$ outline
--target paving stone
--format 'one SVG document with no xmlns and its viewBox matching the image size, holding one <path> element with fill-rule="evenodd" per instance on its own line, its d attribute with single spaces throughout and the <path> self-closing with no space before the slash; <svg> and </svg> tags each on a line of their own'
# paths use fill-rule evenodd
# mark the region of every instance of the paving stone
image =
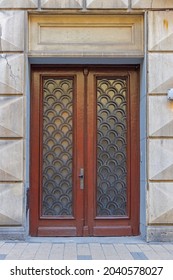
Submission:
<svg viewBox="0 0 173 280">
<path fill-rule="evenodd" d="M 112 244 L 102 244 L 102 248 L 105 256 L 107 260 L 108 259 L 112 260 L 119 259 L 119 256 L 114 247 Z"/>
<path fill-rule="evenodd" d="M 64 253 L 64 259 L 67 260 L 76 260 L 77 258 L 77 251 L 76 244 L 72 243 L 67 243 L 65 244 Z"/>
<path fill-rule="evenodd" d="M 114 244 L 114 247 L 120 259 L 127 260 L 133 260 L 133 258 L 126 246 L 123 244 Z"/>
<path fill-rule="evenodd" d="M 50 251 L 52 247 L 52 243 L 41 243 L 38 249 L 38 251 L 37 251 L 35 256 L 34 259 L 39 260 L 45 260 L 49 259 L 49 257 Z"/>
<path fill-rule="evenodd" d="M 20 257 L 21 260 L 28 260 L 28 259 L 32 260 L 34 259 L 37 252 L 40 246 L 40 243 L 28 243 L 28 244 L 23 252 Z"/>
<path fill-rule="evenodd" d="M 125 244 L 125 245 L 129 251 L 130 252 L 141 252 L 141 250 L 138 245 L 132 244 Z"/>
<path fill-rule="evenodd" d="M 154 244 L 149 246 L 159 255 L 160 259 L 173 259 L 173 256 L 167 251 L 169 250 L 167 250 L 161 245 Z"/>
<path fill-rule="evenodd" d="M 131 256 L 132 255 L 134 260 L 148 260 L 148 259 L 144 253 L 142 252 L 131 252 Z"/>
<path fill-rule="evenodd" d="M 27 243 L 16 243 L 15 245 L 7 256 L 6 259 L 7 260 L 19 260 L 21 255 L 27 246 Z"/>
<path fill-rule="evenodd" d="M 100 244 L 98 243 L 90 243 L 89 245 L 91 253 L 92 259 L 95 260 L 101 260 L 105 259 L 105 256 L 102 248 Z"/>
<path fill-rule="evenodd" d="M 6 258 L 6 254 L 0 254 L 0 260 L 4 260 Z"/>
<path fill-rule="evenodd" d="M 77 244 L 77 254 L 80 255 L 86 255 L 87 256 L 91 254 L 90 249 L 88 244 Z"/>
<path fill-rule="evenodd" d="M 9 254 L 9 253 L 15 245 L 15 243 L 4 243 L 0 248 L 0 254 Z"/>
<path fill-rule="evenodd" d="M 160 259 L 159 255 L 155 252 L 151 246 L 147 244 L 140 244 L 138 245 L 142 251 L 147 257 L 148 259 L 152 260 L 156 260 Z"/>
<path fill-rule="evenodd" d="M 89 255 L 78 255 L 77 258 L 77 260 L 92 260 L 92 257 Z"/>
<path fill-rule="evenodd" d="M 64 246 L 66 245 L 62 244 L 53 244 L 50 252 L 49 259 L 54 260 L 63 260 L 64 254 Z"/>
</svg>

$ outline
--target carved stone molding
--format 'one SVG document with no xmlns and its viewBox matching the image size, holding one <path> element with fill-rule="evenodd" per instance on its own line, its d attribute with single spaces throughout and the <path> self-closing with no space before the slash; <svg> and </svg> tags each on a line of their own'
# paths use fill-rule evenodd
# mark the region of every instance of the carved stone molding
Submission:
<svg viewBox="0 0 173 280">
<path fill-rule="evenodd" d="M 132 0 L 132 8 L 139 9 L 144 9 L 146 8 L 151 9 L 164 8 L 162 9 L 167 8 L 173 8 L 173 4 L 172 0 Z"/>
</svg>

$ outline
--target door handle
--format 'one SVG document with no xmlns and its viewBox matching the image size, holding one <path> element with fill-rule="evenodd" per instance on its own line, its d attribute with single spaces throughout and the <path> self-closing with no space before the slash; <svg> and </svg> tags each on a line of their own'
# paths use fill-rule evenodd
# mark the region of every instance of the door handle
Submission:
<svg viewBox="0 0 173 280">
<path fill-rule="evenodd" d="M 84 188 L 84 168 L 80 168 L 80 173 L 78 177 L 80 178 L 80 189 L 83 190 Z"/>
</svg>

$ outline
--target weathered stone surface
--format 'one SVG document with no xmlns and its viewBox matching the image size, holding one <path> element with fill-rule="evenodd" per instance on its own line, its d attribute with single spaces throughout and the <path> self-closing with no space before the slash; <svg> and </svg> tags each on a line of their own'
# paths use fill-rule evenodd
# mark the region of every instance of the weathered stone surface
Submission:
<svg viewBox="0 0 173 280">
<path fill-rule="evenodd" d="M 66 9 L 70 8 L 81 9 L 83 4 L 83 0 L 41 0 L 41 7 L 45 9 L 48 8 L 46 9 L 57 8 Z"/>
<path fill-rule="evenodd" d="M 104 9 L 108 8 L 108 9 L 112 8 L 110 9 L 115 9 L 115 8 L 117 9 L 128 8 L 128 0 L 115 0 L 117 1 L 111 0 L 87 0 L 87 8 L 92 9 L 98 8 L 100 9 Z"/>
<path fill-rule="evenodd" d="M 151 9 L 164 8 L 173 8 L 173 4 L 172 0 L 132 0 L 132 8 L 143 9 L 147 8 Z"/>
<path fill-rule="evenodd" d="M 152 12 L 149 12 L 149 50 L 152 51 L 173 51 L 173 11 L 157 11 Z M 173 7 L 173 3 L 172 1 L 172 5 Z"/>
<path fill-rule="evenodd" d="M 22 137 L 23 135 L 23 117 L 24 119 L 23 110 L 23 97 L 0 97 L 0 137 Z"/>
<path fill-rule="evenodd" d="M 0 8 L 37 8 L 38 6 L 38 0 L 0 0 Z"/>
<path fill-rule="evenodd" d="M 149 70 L 148 74 L 149 86 L 149 93 L 167 93 L 168 89 L 173 87 L 173 70 L 172 72 L 173 66 L 173 57 L 172 53 L 150 53 L 149 56 Z"/>
<path fill-rule="evenodd" d="M 23 219 L 23 197 L 24 193 L 23 188 L 23 184 L 21 183 L 15 183 L 13 184 L 0 184 L 0 226 L 18 225 L 22 225 Z"/>
<path fill-rule="evenodd" d="M 0 181 L 21 181 L 23 178 L 23 141 L 21 140 L 0 140 Z"/>
<path fill-rule="evenodd" d="M 147 232 L 146 236 L 147 242 L 172 242 L 173 238 L 173 226 L 163 225 L 165 226 L 156 226 L 152 225 L 147 227 Z"/>
<path fill-rule="evenodd" d="M 22 11 L 0 11 L 0 52 L 13 51 L 23 51 L 24 49 L 24 12 Z"/>
<path fill-rule="evenodd" d="M 150 139 L 149 142 L 149 180 L 165 181 L 169 180 L 173 180 L 173 140 L 171 139 Z"/>
<path fill-rule="evenodd" d="M 8 54 L 2 53 L 4 54 L 0 54 L 0 74 L 1 72 L 0 79 L 0 94 L 20 94 L 24 92 L 24 55 L 22 54 Z"/>
<path fill-rule="evenodd" d="M 149 99 L 149 136 L 160 137 L 173 137 L 173 102 L 168 100 L 167 96 L 150 96 Z"/>
<path fill-rule="evenodd" d="M 168 224 L 173 223 L 173 183 L 150 183 L 149 188 L 149 223 L 152 224 Z"/>
</svg>

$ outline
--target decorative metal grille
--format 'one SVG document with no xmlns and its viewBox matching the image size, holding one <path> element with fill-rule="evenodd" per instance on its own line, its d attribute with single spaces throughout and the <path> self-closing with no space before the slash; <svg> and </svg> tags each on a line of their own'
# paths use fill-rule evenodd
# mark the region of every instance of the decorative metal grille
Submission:
<svg viewBox="0 0 173 280">
<path fill-rule="evenodd" d="M 73 103 L 73 80 L 64 78 L 47 78 L 44 80 L 43 97 L 43 164 L 42 203 L 42 215 L 51 216 L 67 216 L 72 215 L 72 157 L 73 153 L 72 148 L 72 139 L 73 141 L 72 131 L 73 121 L 72 123 Z"/>
<path fill-rule="evenodd" d="M 126 141 L 127 127 L 127 119 L 126 107 L 127 103 L 126 92 L 127 92 L 126 85 L 126 79 L 114 78 L 106 79 L 108 78 L 97 79 L 97 216 L 123 216 L 127 214 L 126 206 L 127 202 L 127 160 L 126 153 L 127 145 Z"/>
</svg>

